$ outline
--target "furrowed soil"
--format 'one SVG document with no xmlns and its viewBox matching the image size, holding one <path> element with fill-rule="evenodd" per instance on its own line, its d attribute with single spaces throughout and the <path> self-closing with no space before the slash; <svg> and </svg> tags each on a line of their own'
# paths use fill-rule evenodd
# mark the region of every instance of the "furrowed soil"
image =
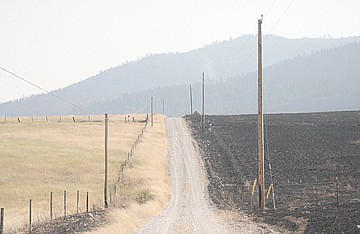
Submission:
<svg viewBox="0 0 360 234">
<path fill-rule="evenodd" d="M 212 201 L 219 209 L 235 211 L 241 214 L 245 213 L 255 221 L 270 224 L 284 229 L 290 232 L 319 233 L 360 233 L 360 122 L 360 112 L 334 112 L 330 113 L 284 114 L 265 115 L 265 184 L 267 190 L 272 183 L 274 188 L 269 192 L 265 211 L 258 209 L 258 193 L 257 186 L 253 187 L 254 181 L 257 177 L 257 115 L 223 116 L 206 116 L 206 126 L 204 134 L 200 126 L 200 116 L 185 116 L 195 138 L 201 149 L 208 178 L 208 192 Z"/>
</svg>

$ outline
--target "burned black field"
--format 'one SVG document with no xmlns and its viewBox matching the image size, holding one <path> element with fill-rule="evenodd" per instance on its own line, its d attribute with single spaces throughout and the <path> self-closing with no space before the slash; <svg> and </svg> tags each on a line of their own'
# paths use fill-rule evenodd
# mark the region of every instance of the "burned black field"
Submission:
<svg viewBox="0 0 360 234">
<path fill-rule="evenodd" d="M 360 112 L 333 112 L 329 113 L 287 114 L 265 115 L 265 167 L 266 189 L 273 183 L 275 194 L 275 211 L 272 190 L 266 202 L 267 209 L 263 211 L 257 208 L 257 189 L 252 193 L 253 183 L 257 176 L 257 115 L 223 116 L 206 116 L 206 128 L 204 134 L 200 126 L 200 116 L 185 116 L 195 138 L 201 149 L 209 179 L 208 191 L 211 199 L 219 208 L 245 211 L 255 220 L 282 227 L 290 231 L 303 231 L 307 233 L 360 233 L 360 205 Z M 272 169 L 270 172 L 269 161 Z"/>
</svg>

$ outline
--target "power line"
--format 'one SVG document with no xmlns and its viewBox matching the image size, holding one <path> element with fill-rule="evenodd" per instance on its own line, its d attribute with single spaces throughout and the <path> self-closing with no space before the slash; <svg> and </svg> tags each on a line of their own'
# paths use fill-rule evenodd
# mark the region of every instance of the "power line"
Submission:
<svg viewBox="0 0 360 234">
<path fill-rule="evenodd" d="M 150 105 L 148 102 L 146 105 L 145 105 L 141 108 L 134 112 L 134 114 L 137 114 Z"/>
<path fill-rule="evenodd" d="M 236 49 L 237 52 L 242 51 L 245 47 L 252 37 L 252 34 L 248 34 L 250 35 L 246 35 L 247 37 L 241 44 L 239 48 Z M 243 60 L 242 61 L 239 66 L 241 68 L 254 53 L 256 52 L 257 48 L 256 48 L 252 51 L 251 51 L 249 55 Z M 271 10 L 275 4 L 278 0 L 274 0 L 270 6 L 267 10 L 265 15 L 267 15 Z M 257 26 L 255 26 L 253 30 L 250 32 L 254 32 L 254 33 L 256 37 L 257 30 Z M 235 57 L 235 54 L 232 56 Z M 264 9 L 265 11 L 265 8 Z"/>
<path fill-rule="evenodd" d="M 0 67 L 0 69 L 1 69 L 6 72 L 19 79 L 39 89 L 56 98 L 73 106 L 82 110 L 83 109 L 79 106 L 58 96 L 37 85 L 14 73 L 2 67 Z"/>
<path fill-rule="evenodd" d="M 265 18 L 267 15 L 273 7 L 277 1 L 278 0 L 274 0 L 272 4 L 264 15 Z"/>
<path fill-rule="evenodd" d="M 274 0 L 273 2 L 266 12 L 264 16 L 266 17 L 269 13 L 277 1 L 278 0 Z M 250 35 L 240 48 L 239 50 L 241 50 L 250 39 L 251 37 Z M 254 30 L 252 30 L 256 35 L 257 29 L 257 27 L 254 27 Z"/>
<path fill-rule="evenodd" d="M 279 17 L 274 26 L 273 26 L 268 34 L 268 35 L 264 40 L 268 39 L 267 38 L 276 27 L 280 21 L 289 9 L 295 0 L 292 0 L 287 7 L 280 17 Z"/>
<path fill-rule="evenodd" d="M 280 17 L 278 19 L 274 26 L 272 28 L 268 35 L 265 37 L 263 41 L 265 42 L 268 37 L 269 37 L 271 33 L 275 28 L 286 13 L 292 4 L 295 0 L 292 0 L 287 7 Z M 244 60 L 240 63 L 239 67 L 242 67 L 250 58 L 257 50 L 257 48 L 254 48 L 254 50 L 252 50 Z M 250 39 L 251 38 L 250 35 L 241 46 L 239 50 L 243 49 L 247 43 Z M 272 4 L 268 9 L 266 13 L 267 14 L 269 13 L 277 1 L 278 0 L 274 0 Z"/>
<path fill-rule="evenodd" d="M 264 117 L 265 133 L 266 148 L 267 152 L 267 157 L 266 157 L 268 162 L 270 174 L 270 179 L 272 186 L 273 184 L 273 176 L 271 163 L 270 158 L 270 151 L 269 144 L 268 131 L 267 124 L 268 126 L 267 120 L 267 116 L 265 115 Z M 264 39 L 265 42 L 269 36 L 271 33 L 276 27 L 280 21 L 286 13 L 291 6 L 295 0 L 292 0 L 287 7 L 280 17 L 278 19 L 275 24 L 271 29 L 267 36 Z M 273 205 L 274 211 L 275 209 L 275 195 L 274 188 L 273 186 L 272 191 Z M 273 2 L 273 5 L 269 8 L 271 9 L 274 4 Z"/>
</svg>

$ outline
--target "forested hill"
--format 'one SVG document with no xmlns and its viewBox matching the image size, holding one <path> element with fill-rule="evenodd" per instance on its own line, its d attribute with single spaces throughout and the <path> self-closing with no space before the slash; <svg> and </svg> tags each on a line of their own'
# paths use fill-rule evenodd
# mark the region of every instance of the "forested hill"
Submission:
<svg viewBox="0 0 360 234">
<path fill-rule="evenodd" d="M 353 43 L 334 49 L 326 49 L 307 55 L 296 57 L 265 68 L 263 72 L 264 86 L 264 108 L 266 113 L 339 111 L 348 110 L 360 110 L 360 43 Z M 243 76 L 236 77 L 206 85 L 206 114 L 232 114 L 257 113 L 257 73 L 253 72 Z M 189 86 L 184 85 L 149 90 L 120 97 L 111 101 L 94 103 L 86 111 L 93 113 L 103 113 L 111 111 L 129 113 L 138 111 L 149 102 L 151 95 L 155 100 L 155 111 L 162 113 L 162 101 L 165 100 L 165 114 L 173 116 L 188 114 L 190 109 Z M 201 111 L 201 94 L 200 83 L 192 85 L 194 96 L 194 110 Z"/>
<path fill-rule="evenodd" d="M 184 53 L 149 55 L 137 61 L 127 63 L 100 73 L 83 81 L 55 91 L 53 93 L 82 107 L 83 111 L 46 94 L 37 95 L 12 102 L 5 103 L 0 105 L 0 115 L 5 116 L 75 114 L 83 114 L 87 111 L 94 113 L 103 113 L 103 108 L 94 108 L 101 103 L 109 103 L 124 100 L 125 105 L 110 108 L 106 111 L 123 113 L 128 112 L 127 106 L 136 110 L 137 103 L 132 106 L 126 97 L 138 96 L 140 91 L 146 93 L 155 91 L 145 91 L 153 89 L 160 91 L 167 92 L 163 87 L 186 85 L 199 81 L 202 71 L 206 73 L 206 79 L 216 83 L 231 77 L 242 77 L 236 79 L 245 81 L 252 75 L 245 75 L 255 71 L 257 66 L 256 35 L 246 35 L 239 38 L 206 46 L 203 48 Z M 294 57 L 305 56 L 297 59 L 306 60 L 311 57 L 315 58 L 319 50 L 335 48 L 356 41 L 360 41 L 360 37 L 354 37 L 338 39 L 327 39 L 323 38 L 313 39 L 288 39 L 267 34 L 264 38 L 264 55 L 263 62 L 266 67 Z M 234 112 L 241 111 L 248 111 L 250 107 L 244 107 L 231 110 Z M 211 113 L 221 113 L 225 107 L 218 109 L 214 107 Z M 286 67 L 288 62 L 276 66 L 284 66 L 285 71 L 291 69 Z M 226 85 L 234 79 L 217 85 Z M 147 96 L 142 96 L 140 100 L 146 100 Z M 325 71 L 315 71 L 318 75 Z M 298 65 L 293 65 L 295 69 Z M 343 70 L 339 66 L 338 70 Z"/>
</svg>

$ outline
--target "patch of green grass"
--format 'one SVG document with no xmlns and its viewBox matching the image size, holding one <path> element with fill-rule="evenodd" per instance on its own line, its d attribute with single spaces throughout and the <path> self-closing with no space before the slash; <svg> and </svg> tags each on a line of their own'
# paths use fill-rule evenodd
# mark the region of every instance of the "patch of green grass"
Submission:
<svg viewBox="0 0 360 234">
<path fill-rule="evenodd" d="M 140 204 L 143 204 L 150 200 L 154 197 L 148 189 L 144 189 L 140 191 L 139 191 L 136 197 L 136 201 Z"/>
</svg>

